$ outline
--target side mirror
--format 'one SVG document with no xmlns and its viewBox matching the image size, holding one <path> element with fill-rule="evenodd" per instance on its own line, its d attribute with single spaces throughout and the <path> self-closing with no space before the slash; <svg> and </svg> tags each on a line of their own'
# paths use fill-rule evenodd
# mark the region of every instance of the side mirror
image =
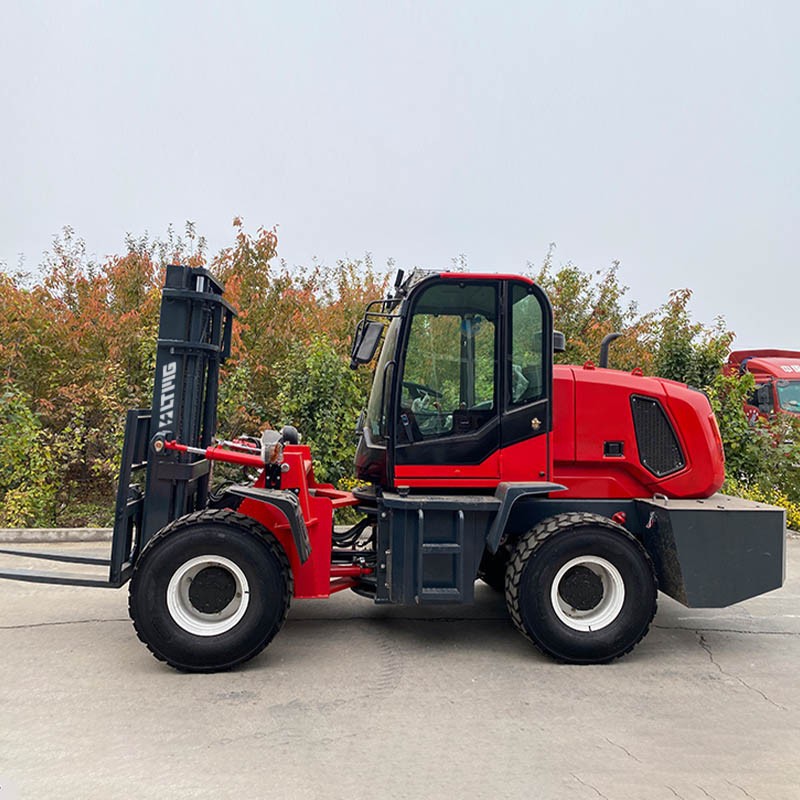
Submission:
<svg viewBox="0 0 800 800">
<path fill-rule="evenodd" d="M 365 322 L 362 320 L 359 324 L 356 330 L 351 351 L 351 368 L 355 369 L 357 365 L 369 363 L 375 355 L 383 330 L 383 324 L 372 321 Z"/>
<path fill-rule="evenodd" d="M 553 330 L 553 351 L 556 353 L 560 353 L 565 352 L 566 348 L 566 339 L 564 333 L 559 331 Z"/>
</svg>

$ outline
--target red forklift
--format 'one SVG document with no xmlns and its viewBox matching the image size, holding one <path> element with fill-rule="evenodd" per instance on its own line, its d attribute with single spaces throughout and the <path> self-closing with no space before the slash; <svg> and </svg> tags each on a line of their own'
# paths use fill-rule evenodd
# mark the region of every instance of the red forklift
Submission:
<svg viewBox="0 0 800 800">
<path fill-rule="evenodd" d="M 109 570 L 98 576 L 2 569 L 0 577 L 44 583 L 120 587 L 130 581 L 129 610 L 137 634 L 157 658 L 182 671 L 208 672 L 229 669 L 257 655 L 281 629 L 293 598 L 323 598 L 348 589 L 376 603 L 413 604 L 473 603 L 477 578 L 504 593 L 512 622 L 540 651 L 564 663 L 606 663 L 629 652 L 645 635 L 655 613 L 658 589 L 689 607 L 723 607 L 781 587 L 785 570 L 784 510 L 718 494 L 724 478 L 723 447 L 707 396 L 681 383 L 593 366 L 553 366 L 553 353 L 564 346 L 545 294 L 528 278 L 515 275 L 416 271 L 405 280 L 401 271 L 389 297 L 370 303 L 354 335 L 352 367 L 376 363 L 371 393 L 358 425 L 357 474 L 365 486 L 350 493 L 316 481 L 310 451 L 292 427 L 226 443 L 215 439 L 219 369 L 229 352 L 235 311 L 223 298 L 223 288 L 206 269 L 169 266 L 163 291 L 152 409 L 128 412 L 110 559 L 54 557 Z M 242 465 L 250 476 L 238 483 L 212 484 L 214 462 Z M 361 520 L 347 529 L 333 525 L 336 510 L 355 508 Z M 39 553 L 5 551 L 9 555 L 44 557 Z"/>
</svg>

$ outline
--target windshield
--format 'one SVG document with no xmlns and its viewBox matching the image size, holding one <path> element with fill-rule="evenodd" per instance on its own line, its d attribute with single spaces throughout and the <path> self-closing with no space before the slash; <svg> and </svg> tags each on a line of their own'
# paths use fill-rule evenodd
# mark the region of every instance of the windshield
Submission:
<svg viewBox="0 0 800 800">
<path fill-rule="evenodd" d="M 800 380 L 778 380 L 776 383 L 779 404 L 782 410 L 800 414 Z"/>
<path fill-rule="evenodd" d="M 392 320 L 385 335 L 384 341 L 374 374 L 372 389 L 369 397 L 365 422 L 365 426 L 369 431 L 373 440 L 384 439 L 387 434 L 387 404 L 384 393 L 389 391 L 391 385 L 394 353 L 400 325 L 400 320 L 396 318 Z"/>
</svg>

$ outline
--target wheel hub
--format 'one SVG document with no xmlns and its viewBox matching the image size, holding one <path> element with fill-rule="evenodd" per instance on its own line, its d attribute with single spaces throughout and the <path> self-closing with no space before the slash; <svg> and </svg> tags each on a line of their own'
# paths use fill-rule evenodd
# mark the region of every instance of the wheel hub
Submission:
<svg viewBox="0 0 800 800">
<path fill-rule="evenodd" d="M 587 611 L 595 607 L 602 601 L 604 593 L 602 578 L 586 566 L 579 565 L 571 568 L 560 581 L 558 589 L 561 599 L 569 606 L 579 611 Z"/>
<path fill-rule="evenodd" d="M 188 597 L 193 607 L 202 613 L 210 614 L 222 612 L 234 598 L 236 593 L 236 581 L 231 573 L 219 566 L 209 566 L 197 573 L 191 581 L 188 591 Z"/>
<path fill-rule="evenodd" d="M 230 559 L 211 554 L 191 558 L 179 566 L 173 574 L 167 587 L 167 608 L 171 617 L 178 626 L 190 634 L 205 637 L 216 636 L 231 630 L 242 620 L 249 604 L 250 590 L 248 581 L 242 569 Z"/>
<path fill-rule="evenodd" d="M 560 621 L 573 630 L 587 633 L 602 629 L 616 620 L 624 605 L 626 593 L 624 581 L 618 568 L 608 560 L 595 555 L 583 555 L 570 560 L 559 569 L 552 582 L 550 596 L 553 610 Z"/>
</svg>

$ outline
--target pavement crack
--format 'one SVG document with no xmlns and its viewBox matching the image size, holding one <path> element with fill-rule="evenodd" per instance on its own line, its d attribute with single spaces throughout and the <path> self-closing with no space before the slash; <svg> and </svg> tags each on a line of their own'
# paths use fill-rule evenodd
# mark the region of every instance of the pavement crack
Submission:
<svg viewBox="0 0 800 800">
<path fill-rule="evenodd" d="M 129 617 L 123 618 L 114 618 L 104 619 L 94 618 L 75 620 L 35 623 L 20 625 L 4 625 L 0 626 L 0 630 L 21 630 L 48 627 L 82 624 L 117 622 L 129 622 Z"/>
<path fill-rule="evenodd" d="M 726 633 L 759 636 L 800 636 L 800 632 L 792 631 L 757 631 L 736 629 L 712 628 L 697 629 L 693 627 L 658 625 L 655 624 L 650 627 L 663 630 L 670 630 L 687 631 L 695 633 L 701 632 L 704 633 Z"/>
<path fill-rule="evenodd" d="M 732 782 L 732 781 L 726 779 L 726 782 L 730 785 L 740 790 L 744 795 L 752 800 L 756 800 L 757 799 L 741 786 Z"/>
<path fill-rule="evenodd" d="M 631 753 L 628 749 L 621 745 L 613 741 L 607 737 L 604 737 L 607 742 L 613 746 L 623 751 L 628 756 L 634 760 L 638 763 L 642 763 L 641 760 Z"/>
<path fill-rule="evenodd" d="M 708 792 L 702 787 L 698 785 L 697 788 L 701 790 L 707 797 L 711 798 L 711 800 L 716 800 L 716 798 Z"/>
<path fill-rule="evenodd" d="M 595 791 L 597 795 L 605 800 L 609 800 L 609 798 L 593 785 L 583 780 L 578 776 L 574 773 L 570 773 L 573 778 L 581 784 L 588 787 Z"/>
<path fill-rule="evenodd" d="M 783 711 L 789 711 L 786 707 L 776 702 L 766 695 L 763 691 L 752 686 L 740 677 L 734 674 L 728 672 L 717 662 L 709 645 L 702 631 L 696 630 L 695 632 L 698 637 L 699 644 L 709 657 L 710 661 L 718 670 L 724 676 L 734 679 L 741 685 L 747 689 L 759 695 L 763 699 L 775 707 Z"/>
<path fill-rule="evenodd" d="M 681 795 L 672 787 L 668 785 L 666 785 L 666 789 L 667 788 L 672 792 L 675 797 L 679 798 L 679 800 L 685 800 L 682 795 Z"/>
</svg>

